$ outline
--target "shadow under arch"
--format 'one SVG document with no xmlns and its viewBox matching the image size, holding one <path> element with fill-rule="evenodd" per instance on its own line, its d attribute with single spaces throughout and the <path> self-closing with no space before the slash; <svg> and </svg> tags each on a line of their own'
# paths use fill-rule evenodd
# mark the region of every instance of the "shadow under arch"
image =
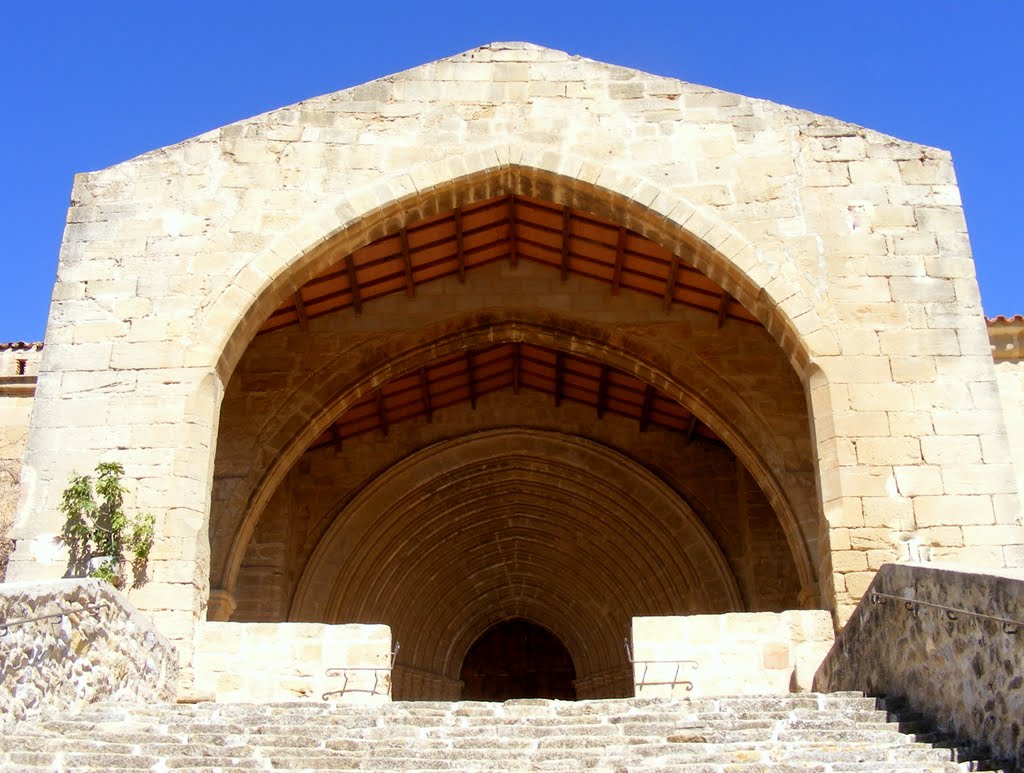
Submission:
<svg viewBox="0 0 1024 773">
<path fill-rule="evenodd" d="M 463 684 L 462 700 L 503 701 L 516 698 L 537 698 L 571 700 L 577 696 L 574 685 L 576 674 L 572 654 L 558 635 L 541 625 L 523 618 L 512 618 L 496 623 L 473 642 L 463 658 L 460 670 L 460 680 Z"/>
<path fill-rule="evenodd" d="M 809 544 L 817 535 L 818 523 L 798 517 L 785 488 L 759 450 L 771 446 L 769 429 L 761 426 L 758 438 L 749 437 L 754 421 L 744 431 L 733 425 L 721 406 L 732 399 L 723 383 L 700 392 L 671 373 L 670 364 L 645 357 L 645 347 L 639 342 L 612 342 L 600 336 L 601 330 L 547 314 L 514 313 L 492 314 L 472 315 L 456 327 L 449 319 L 442 327 L 444 332 L 389 354 L 377 367 L 362 373 L 356 382 L 321 382 L 321 390 L 332 397 L 313 412 L 310 405 L 295 406 L 296 415 L 304 417 L 299 430 L 280 440 L 280 450 L 259 480 L 234 531 L 221 568 L 219 587 L 233 594 L 244 555 L 262 513 L 282 480 L 313 440 L 352 405 L 394 376 L 414 371 L 436 359 L 485 344 L 512 342 L 539 344 L 554 349 L 581 354 L 636 376 L 686 407 L 719 436 L 747 468 L 775 510 L 793 556 L 804 597 L 817 600 L 818 580 Z M 742 406 L 733 406 L 732 415 L 742 413 Z M 715 395 L 713 403 L 706 394 Z"/>
</svg>

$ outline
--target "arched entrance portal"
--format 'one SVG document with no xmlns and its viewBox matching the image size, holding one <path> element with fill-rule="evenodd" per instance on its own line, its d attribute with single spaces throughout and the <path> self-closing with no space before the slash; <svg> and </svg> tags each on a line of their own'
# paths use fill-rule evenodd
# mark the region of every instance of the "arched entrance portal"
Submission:
<svg viewBox="0 0 1024 773">
<path fill-rule="evenodd" d="M 622 644 L 633 616 L 783 609 L 816 604 L 819 526 L 805 393 L 789 357 L 746 307 L 687 261 L 693 238 L 661 244 L 624 225 L 637 222 L 627 201 L 619 221 L 558 201 L 562 193 L 524 176 L 499 176 L 410 206 L 428 217 L 396 217 L 394 230 L 337 257 L 332 265 L 283 297 L 239 360 L 223 400 L 212 521 L 214 586 L 235 605 L 231 620 L 386 623 L 401 646 L 394 682 L 395 698 L 459 698 L 466 655 L 482 635 L 507 620 L 526 620 L 558 635 L 572 656 L 578 697 L 629 695 L 633 684 Z M 438 210 L 439 201 L 450 194 L 457 206 Z"/>
<path fill-rule="evenodd" d="M 463 684 L 463 700 L 484 701 L 501 701 L 517 698 L 542 698 L 571 700 L 576 697 L 574 685 L 575 671 L 572 658 L 565 646 L 555 635 L 542 627 L 523 619 L 513 619 L 498 624 L 487 631 L 474 642 L 464 658 L 460 673 Z"/>
<path fill-rule="evenodd" d="M 705 525 L 675 491 L 643 467 L 602 444 L 566 433 L 519 428 L 482 430 L 427 446 L 392 465 L 329 518 L 330 525 L 303 569 L 287 616 L 294 621 L 387 622 L 401 647 L 393 681 L 397 698 L 458 697 L 461 664 L 473 641 L 503 619 L 522 617 L 559 632 L 574 657 L 579 695 L 628 694 L 632 682 L 621 644 L 635 615 L 738 611 L 745 606 L 734 572 Z M 500 411 L 501 401 L 480 401 L 479 411 Z M 532 401 L 526 398 L 515 407 L 529 410 Z"/>
</svg>

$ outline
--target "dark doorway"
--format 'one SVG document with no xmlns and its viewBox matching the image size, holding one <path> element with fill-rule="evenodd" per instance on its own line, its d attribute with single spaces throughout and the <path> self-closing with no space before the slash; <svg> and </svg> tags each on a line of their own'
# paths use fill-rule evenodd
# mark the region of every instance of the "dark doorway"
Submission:
<svg viewBox="0 0 1024 773">
<path fill-rule="evenodd" d="M 463 700 L 502 701 L 514 698 L 542 698 L 575 700 L 575 669 L 571 656 L 560 640 L 546 629 L 522 619 L 512 619 L 496 625 L 480 636 L 465 655 L 460 677 L 464 681 Z"/>
</svg>

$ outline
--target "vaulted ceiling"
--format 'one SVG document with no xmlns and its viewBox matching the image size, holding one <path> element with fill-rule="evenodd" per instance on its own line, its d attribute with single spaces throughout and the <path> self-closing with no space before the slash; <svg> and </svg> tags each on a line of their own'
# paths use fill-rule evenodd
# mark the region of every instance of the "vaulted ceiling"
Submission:
<svg viewBox="0 0 1024 773">
<path fill-rule="evenodd" d="M 339 256 L 333 268 L 306 283 L 271 314 L 259 331 L 263 334 L 291 326 L 308 327 L 309 320 L 346 309 L 362 315 L 371 300 L 398 292 L 414 299 L 418 285 L 453 275 L 463 281 L 468 271 L 498 261 L 526 261 L 549 266 L 565 279 L 576 274 L 609 284 L 611 295 L 626 290 L 660 298 L 666 313 L 676 304 L 712 315 L 719 327 L 731 322 L 758 327 L 758 321 L 725 291 L 678 255 L 622 226 L 575 209 L 520 195 L 507 195 L 464 206 L 413 223 L 350 254 Z M 717 437 L 679 404 L 632 376 L 583 357 L 526 344 L 503 344 L 450 357 L 395 379 L 352 407 L 310 446 L 340 445 L 344 440 L 376 429 L 386 433 L 391 424 L 418 416 L 430 419 L 434 410 L 467 400 L 474 408 L 477 398 L 492 391 L 530 389 L 551 395 L 557 404 L 565 399 L 593 406 L 599 419 L 609 412 L 636 420 L 641 430 L 654 425 L 717 441 Z"/>
<path fill-rule="evenodd" d="M 478 398 L 493 392 L 507 390 L 516 396 L 522 390 L 530 390 L 551 396 L 556 406 L 564 400 L 593 406 L 597 420 L 611 413 L 635 420 L 641 432 L 653 425 L 683 433 L 689 441 L 698 438 L 721 443 L 715 433 L 676 401 L 632 375 L 585 357 L 537 345 L 522 343 L 503 343 L 448 356 L 416 371 L 397 377 L 351 407 L 311 444 L 310 449 L 331 445 L 340 448 L 347 439 L 373 431 L 387 434 L 391 425 L 406 420 L 425 417 L 430 422 L 434 411 L 466 401 L 475 409 Z"/>
</svg>

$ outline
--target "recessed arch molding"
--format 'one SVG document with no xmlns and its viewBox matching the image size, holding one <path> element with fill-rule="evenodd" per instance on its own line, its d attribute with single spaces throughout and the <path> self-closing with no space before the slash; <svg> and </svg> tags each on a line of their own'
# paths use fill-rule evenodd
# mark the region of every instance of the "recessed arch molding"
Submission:
<svg viewBox="0 0 1024 773">
<path fill-rule="evenodd" d="M 400 666 L 456 682 L 468 648 L 487 630 L 506 619 L 524 618 L 548 629 L 565 643 L 575 663 L 579 682 L 603 673 L 629 674 L 622 643 L 633 615 L 739 611 L 743 606 L 738 583 L 720 549 L 698 516 L 678 494 L 645 468 L 600 443 L 556 432 L 510 428 L 476 433 L 432 445 L 386 470 L 335 515 L 299 579 L 289 618 L 298 621 L 387 623 L 400 643 Z M 401 668 L 396 676 L 396 695 L 425 698 L 401 683 Z"/>
</svg>

